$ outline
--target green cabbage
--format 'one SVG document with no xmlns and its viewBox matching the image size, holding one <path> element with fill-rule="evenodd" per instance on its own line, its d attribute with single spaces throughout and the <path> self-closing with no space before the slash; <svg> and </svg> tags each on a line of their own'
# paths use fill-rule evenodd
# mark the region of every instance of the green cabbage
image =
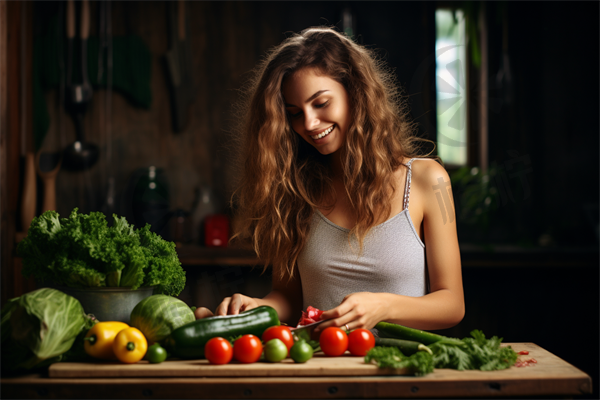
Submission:
<svg viewBox="0 0 600 400">
<path fill-rule="evenodd" d="M 80 302 L 76 299 L 58 290 L 47 288 L 42 288 L 10 300 L 2 309 L 1 318 L 1 338 L 2 370 L 12 370 L 31 369 L 45 366 L 61 360 L 63 354 L 70 350 L 77 336 L 93 324 L 90 318 L 85 314 Z"/>
<path fill-rule="evenodd" d="M 130 326 L 137 328 L 142 332 L 150 344 L 161 341 L 171 334 L 171 332 L 181 326 L 194 321 L 195 317 L 194 313 L 190 307 L 184 302 L 174 297 L 159 294 L 148 297 L 136 305 L 132 311 L 130 318 Z"/>
</svg>

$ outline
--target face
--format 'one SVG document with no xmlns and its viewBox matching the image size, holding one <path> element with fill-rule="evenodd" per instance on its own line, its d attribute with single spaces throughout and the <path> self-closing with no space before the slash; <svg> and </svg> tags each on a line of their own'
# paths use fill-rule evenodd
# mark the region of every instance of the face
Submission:
<svg viewBox="0 0 600 400">
<path fill-rule="evenodd" d="M 298 71 L 284 81 L 282 91 L 288 115 L 291 122 L 292 129 L 306 141 L 317 149 L 323 155 L 333 154 L 342 147 L 346 139 L 347 130 L 351 122 L 350 115 L 348 95 L 343 85 L 328 76 L 319 74 L 315 69 L 306 68 Z"/>
</svg>

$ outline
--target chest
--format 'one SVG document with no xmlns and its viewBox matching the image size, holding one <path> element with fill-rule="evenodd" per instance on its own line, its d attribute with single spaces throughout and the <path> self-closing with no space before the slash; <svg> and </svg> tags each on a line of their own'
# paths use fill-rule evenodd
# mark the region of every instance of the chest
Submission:
<svg viewBox="0 0 600 400">
<path fill-rule="evenodd" d="M 337 225 L 346 229 L 352 229 L 356 224 L 357 218 L 352 206 L 352 203 L 349 195 L 341 182 L 334 182 L 334 187 L 336 195 L 334 207 L 330 208 L 319 208 L 319 210 L 328 220 Z M 422 221 L 423 223 L 423 211 L 422 202 L 423 194 L 420 188 L 413 183 L 410 188 L 409 205 L 408 209 L 411 221 L 419 237 L 423 240 Z M 380 219 L 375 225 L 378 225 L 402 212 L 404 208 L 404 197 L 406 182 L 406 169 L 401 167 L 395 175 L 396 185 L 396 189 L 392 197 L 391 204 L 391 211 L 389 215 Z"/>
</svg>

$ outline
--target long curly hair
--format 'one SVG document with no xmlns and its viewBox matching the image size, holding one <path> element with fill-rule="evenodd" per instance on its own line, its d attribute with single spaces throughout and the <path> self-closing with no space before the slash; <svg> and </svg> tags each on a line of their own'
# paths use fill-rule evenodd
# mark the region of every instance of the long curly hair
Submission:
<svg viewBox="0 0 600 400">
<path fill-rule="evenodd" d="M 395 190 L 394 172 L 399 168 L 404 157 L 416 157 L 421 149 L 416 143 L 427 140 L 415 136 L 415 124 L 409 120 L 405 99 L 396 83 L 394 75 L 373 51 L 356 43 L 350 38 L 327 27 L 314 27 L 293 35 L 268 52 L 243 90 L 246 96 L 242 98 L 238 111 L 242 113 L 237 131 L 239 141 L 238 154 L 239 182 L 232 198 L 237 228 L 232 239 L 244 238 L 250 240 L 254 249 L 266 268 L 270 265 L 281 278 L 293 276 L 297 259 L 307 240 L 311 219 L 316 209 L 332 207 L 336 196 L 327 159 L 292 130 L 285 108 L 281 85 L 286 79 L 303 68 L 312 68 L 342 84 L 348 94 L 352 121 L 348 129 L 343 155 L 344 185 L 358 222 L 348 234 L 358 239 L 361 252 L 364 239 L 371 228 L 383 217 L 388 217 L 391 212 L 391 196 Z"/>
</svg>

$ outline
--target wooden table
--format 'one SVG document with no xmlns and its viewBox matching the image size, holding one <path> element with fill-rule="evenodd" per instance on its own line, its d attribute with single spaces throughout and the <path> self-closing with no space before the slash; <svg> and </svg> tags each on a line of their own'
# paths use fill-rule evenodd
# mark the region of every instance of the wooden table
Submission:
<svg viewBox="0 0 600 400">
<path fill-rule="evenodd" d="M 440 369 L 423 377 L 400 375 L 378 375 L 394 372 L 387 370 L 382 370 L 370 365 L 360 365 L 360 359 L 355 357 L 345 357 L 327 360 L 316 357 L 303 365 L 258 363 L 249 365 L 234 365 L 208 367 L 204 360 L 175 361 L 162 363 L 163 376 L 149 376 L 152 369 L 157 370 L 156 365 L 146 364 L 129 365 L 105 364 L 100 366 L 92 364 L 64 365 L 54 364 L 46 375 L 35 374 L 10 378 L 3 378 L 0 382 L 3 398 L 240 398 L 386 398 L 511 397 L 571 397 L 593 392 L 591 378 L 580 370 L 533 343 L 510 343 L 515 351 L 528 350 L 529 354 L 520 358 L 535 358 L 537 365 L 491 372 L 477 371 L 460 371 Z M 115 368 L 130 376 L 104 377 L 116 375 Z M 72 376 L 93 376 L 84 378 L 51 376 Z M 339 372 L 334 372 L 330 365 L 335 365 Z M 182 363 L 188 362 L 188 366 L 182 369 Z"/>
</svg>

